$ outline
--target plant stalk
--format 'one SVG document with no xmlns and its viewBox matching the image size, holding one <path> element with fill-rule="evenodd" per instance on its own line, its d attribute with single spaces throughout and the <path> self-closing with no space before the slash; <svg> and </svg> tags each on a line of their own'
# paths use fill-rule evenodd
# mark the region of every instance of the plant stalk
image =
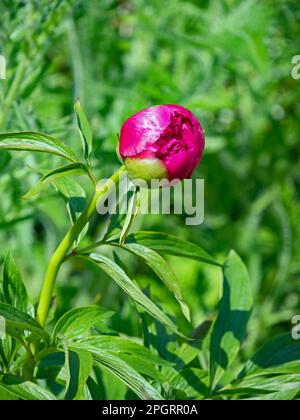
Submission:
<svg viewBox="0 0 300 420">
<path fill-rule="evenodd" d="M 55 285 L 58 272 L 67 254 L 83 229 L 87 224 L 96 211 L 96 208 L 98 201 L 109 193 L 113 185 L 117 185 L 119 183 L 121 176 L 125 170 L 123 165 L 118 171 L 114 173 L 110 179 L 99 189 L 96 188 L 95 194 L 91 201 L 85 210 L 80 216 L 74 225 L 70 229 L 65 236 L 54 253 L 49 263 L 44 280 L 37 311 L 36 320 L 43 326 L 45 325 L 47 318 Z"/>
</svg>

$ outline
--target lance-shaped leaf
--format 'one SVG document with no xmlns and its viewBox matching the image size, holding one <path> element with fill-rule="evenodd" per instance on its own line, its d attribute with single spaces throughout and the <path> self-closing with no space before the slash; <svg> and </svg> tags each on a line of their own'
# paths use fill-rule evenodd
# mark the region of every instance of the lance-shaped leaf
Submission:
<svg viewBox="0 0 300 420">
<path fill-rule="evenodd" d="M 4 298 L 6 303 L 24 312 L 28 312 L 32 315 L 34 315 L 33 305 L 30 303 L 25 286 L 22 280 L 21 274 L 16 265 L 13 257 L 11 253 L 6 256 L 4 263 L 3 276 L 3 285 L 2 283 Z"/>
<path fill-rule="evenodd" d="M 259 397 L 249 398 L 246 400 L 260 400 L 258 401 L 266 400 L 270 400 L 275 401 L 273 400 L 286 401 L 293 400 L 299 392 L 300 389 L 298 385 L 297 387 L 282 391 L 274 392 L 276 393 L 271 393 L 264 395 L 260 395 Z"/>
<path fill-rule="evenodd" d="M 97 254 L 90 254 L 89 259 L 95 263 L 113 279 L 133 300 L 139 304 L 151 315 L 165 325 L 172 331 L 179 335 L 183 336 L 178 330 L 175 324 L 171 321 L 169 317 L 164 314 L 158 307 L 158 306 L 151 301 L 134 283 L 127 275 L 122 268 L 108 258 L 104 256 Z"/>
<path fill-rule="evenodd" d="M 49 335 L 40 325 L 36 320 L 26 313 L 21 311 L 20 310 L 9 305 L 4 303 L 0 303 L 0 315 L 4 318 L 6 326 L 6 330 L 9 334 L 11 329 L 14 336 L 15 330 L 20 329 L 24 331 L 29 331 L 37 335 L 47 341 L 49 340 Z"/>
<path fill-rule="evenodd" d="M 240 379 L 246 376 L 255 376 L 269 373 L 300 373 L 300 340 L 294 340 L 290 333 L 281 334 L 273 338 L 259 349 L 258 351 L 247 364 L 239 376 Z"/>
<path fill-rule="evenodd" d="M 137 243 L 127 243 L 121 248 L 128 251 L 144 260 L 145 262 L 155 273 L 162 281 L 168 289 L 172 292 L 179 303 L 183 313 L 186 318 L 190 321 L 190 312 L 188 307 L 186 303 L 184 302 L 180 285 L 178 280 L 175 274 L 170 266 L 165 259 L 153 250 Z M 116 245 L 118 244 L 109 243 L 112 245 Z"/>
<path fill-rule="evenodd" d="M 65 363 L 64 367 L 60 373 L 60 378 L 65 382 L 66 386 L 65 400 L 82 400 L 86 399 L 85 392 L 85 386 L 88 379 L 91 373 L 93 365 L 93 360 L 91 352 L 87 351 L 83 349 L 76 348 L 72 349 L 67 344 L 66 340 L 63 340 L 63 344 L 65 355 Z"/>
<path fill-rule="evenodd" d="M 74 224 L 79 216 L 83 212 L 87 205 L 86 192 L 82 187 L 76 180 L 69 178 L 61 178 L 53 180 L 53 184 L 59 192 L 63 198 L 67 206 L 67 207 L 71 222 Z"/>
<path fill-rule="evenodd" d="M 123 226 L 120 236 L 119 243 L 123 246 L 125 242 L 127 236 L 138 214 L 140 206 L 140 199 L 139 194 L 140 196 L 139 190 L 136 189 L 133 193 L 133 194 L 130 201 L 129 207 Z"/>
<path fill-rule="evenodd" d="M 233 385 L 227 388 L 222 389 L 218 394 L 223 395 L 231 395 L 235 397 L 238 395 L 245 397 L 242 399 L 280 399 L 280 393 L 284 393 L 281 396 L 282 399 L 293 399 L 296 394 L 300 392 L 300 378 L 299 374 L 269 375 L 266 370 L 266 376 L 247 377 L 241 382 L 237 386 Z M 292 396 L 289 395 L 289 391 L 293 391 Z M 285 396 L 285 391 L 288 394 Z"/>
<path fill-rule="evenodd" d="M 209 394 L 208 379 L 207 372 L 193 367 L 186 367 L 180 370 L 173 378 L 170 378 L 169 383 L 171 389 L 183 392 L 185 393 L 184 399 L 197 399 L 201 400 L 205 398 Z"/>
<path fill-rule="evenodd" d="M 123 382 L 138 395 L 141 399 L 146 400 L 163 400 L 162 396 L 134 369 L 127 363 L 118 357 L 104 350 L 98 348 L 91 345 L 85 344 L 74 344 L 72 347 L 73 350 L 82 349 L 91 353 L 92 353 L 94 360 L 110 372 L 117 377 Z"/>
<path fill-rule="evenodd" d="M 219 305 L 219 313 L 214 325 L 211 337 L 210 354 L 210 375 L 211 385 L 217 384 L 223 375 L 233 362 L 238 354 L 241 344 L 246 332 L 246 329 L 253 305 L 253 296 L 252 283 L 248 272 L 240 257 L 232 250 L 223 268 L 224 275 L 223 290 L 223 296 Z"/>
<path fill-rule="evenodd" d="M 172 364 L 161 358 L 145 347 L 131 340 L 116 336 L 90 336 L 80 341 L 80 343 L 97 347 L 98 349 L 106 351 L 119 357 L 140 373 L 160 381 L 162 380 L 162 376 L 158 368 L 162 366 L 167 367 L 173 366 Z"/>
<path fill-rule="evenodd" d="M 64 314 L 58 321 L 54 328 L 53 334 L 55 335 L 59 334 L 63 335 L 69 339 L 78 338 L 82 336 L 91 329 L 95 325 L 113 315 L 113 312 L 102 308 L 99 306 L 93 306 L 77 308 L 71 310 Z"/>
<path fill-rule="evenodd" d="M 7 133 L 0 134 L 0 149 L 13 150 L 18 150 L 40 152 L 48 153 L 57 155 L 67 159 L 75 163 L 78 160 L 76 156 L 70 148 L 65 144 L 61 141 L 57 139 L 46 134 L 32 131 L 25 132 Z"/>
<path fill-rule="evenodd" d="M 27 381 L 19 377 L 11 375 L 2 375 L 0 378 L 0 391 L 3 390 L 19 399 L 26 400 L 56 400 L 56 397 L 48 391 L 33 382 Z"/>
<path fill-rule="evenodd" d="M 55 169 L 49 172 L 43 176 L 37 184 L 26 193 L 23 197 L 25 199 L 29 199 L 36 195 L 48 184 L 66 176 L 75 174 L 79 175 L 83 174 L 88 173 L 87 167 L 83 164 L 79 162 L 75 162 Z"/>
<path fill-rule="evenodd" d="M 185 257 L 206 263 L 219 266 L 220 265 L 217 261 L 198 245 L 189 242 L 172 235 L 166 233 L 156 232 L 145 232 L 141 231 L 129 236 L 126 241 L 128 243 L 136 243 L 140 244 L 157 251 L 177 256 Z"/>
<path fill-rule="evenodd" d="M 74 108 L 77 116 L 77 120 L 81 138 L 83 147 L 84 154 L 84 158 L 88 160 L 92 151 L 92 145 L 93 137 L 91 128 L 87 118 L 80 104 L 79 98 L 75 103 Z"/>
</svg>

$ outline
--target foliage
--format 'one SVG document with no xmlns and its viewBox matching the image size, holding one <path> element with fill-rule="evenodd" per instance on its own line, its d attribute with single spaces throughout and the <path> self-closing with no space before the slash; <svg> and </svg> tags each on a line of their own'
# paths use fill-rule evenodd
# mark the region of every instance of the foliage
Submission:
<svg viewBox="0 0 300 420">
<path fill-rule="evenodd" d="M 300 9 L 297 1 L 215 0 L 192 1 L 168 0 L 88 1 L 76 0 L 36 1 L 2 0 L 1 6 L 0 52 L 7 60 L 7 80 L 0 80 L 0 231 L 3 274 L 0 284 L 0 315 L 6 319 L 7 338 L 0 341 L 0 399 L 247 399 L 298 399 L 300 388 L 300 341 L 294 340 L 290 333 L 292 316 L 300 312 L 299 143 L 299 82 L 291 78 L 291 59 L 298 51 Z M 124 119 L 138 110 L 157 103 L 177 103 L 192 109 L 206 129 L 206 152 L 196 175 L 206 180 L 205 224 L 192 228 L 185 226 L 183 216 L 137 216 L 128 236 L 129 220 L 96 216 L 79 238 L 60 273 L 47 325 L 43 327 L 34 319 L 44 270 L 58 241 L 84 210 L 94 188 L 95 180 L 110 175 L 120 165 L 115 153 L 119 128 Z"/>
</svg>

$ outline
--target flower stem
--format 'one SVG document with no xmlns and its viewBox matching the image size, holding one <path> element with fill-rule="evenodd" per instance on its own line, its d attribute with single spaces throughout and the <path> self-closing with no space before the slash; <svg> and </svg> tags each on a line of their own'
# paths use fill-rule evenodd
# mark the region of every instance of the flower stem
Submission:
<svg viewBox="0 0 300 420">
<path fill-rule="evenodd" d="M 83 229 L 87 224 L 95 212 L 98 201 L 109 193 L 113 186 L 118 184 L 122 174 L 126 170 L 122 166 L 118 171 L 114 173 L 110 179 L 99 189 L 96 188 L 95 194 L 88 206 L 75 223 L 66 234 L 53 255 L 49 263 L 45 277 L 41 293 L 36 316 L 38 322 L 43 326 L 45 325 L 47 318 L 56 281 L 57 275 L 66 255 L 76 240 Z"/>
</svg>

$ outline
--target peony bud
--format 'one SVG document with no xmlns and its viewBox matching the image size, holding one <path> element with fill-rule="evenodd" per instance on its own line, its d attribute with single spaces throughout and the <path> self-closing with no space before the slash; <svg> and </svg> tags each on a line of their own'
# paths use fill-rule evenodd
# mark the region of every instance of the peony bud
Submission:
<svg viewBox="0 0 300 420">
<path fill-rule="evenodd" d="M 157 105 L 141 111 L 135 114 L 125 121 L 121 129 L 120 137 L 119 150 L 125 166 L 132 178 L 145 180 L 149 182 L 152 179 L 167 179 L 169 180 L 190 178 L 201 159 L 204 147 L 204 136 L 202 128 L 199 122 L 191 112 L 179 105 Z"/>
</svg>

